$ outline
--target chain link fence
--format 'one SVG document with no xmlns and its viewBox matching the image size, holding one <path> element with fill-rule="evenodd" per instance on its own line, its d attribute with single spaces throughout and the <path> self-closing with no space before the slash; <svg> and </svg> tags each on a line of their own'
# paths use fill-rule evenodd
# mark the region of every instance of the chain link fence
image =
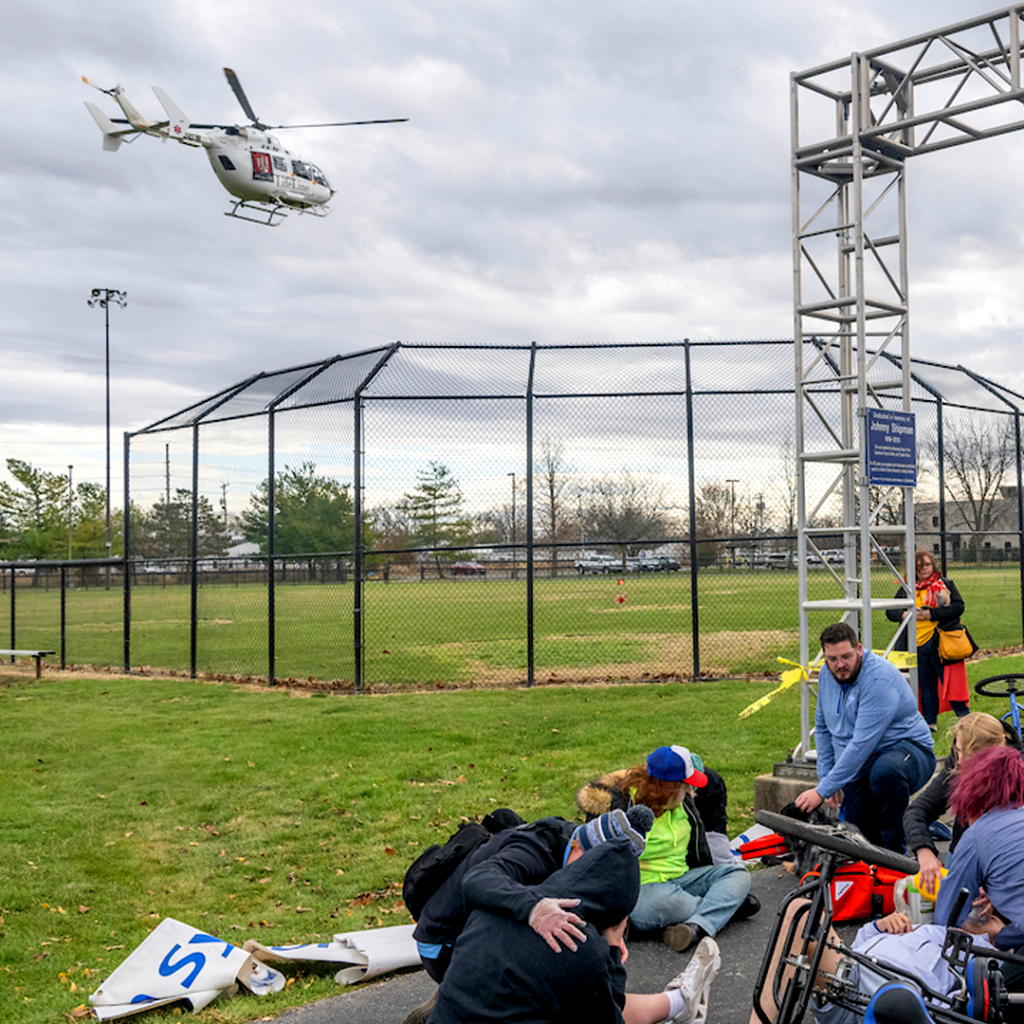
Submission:
<svg viewBox="0 0 1024 1024">
<path fill-rule="evenodd" d="M 100 641 L 115 605 L 87 623 L 94 588 L 81 592 L 83 620 L 69 632 L 69 658 L 103 664 L 122 664 L 274 680 L 303 679 L 356 690 L 370 688 L 665 679 L 775 672 L 778 657 L 798 654 L 793 343 L 782 340 L 594 346 L 393 346 L 255 376 L 125 438 L 126 546 L 123 625 Z M 1020 419 L 1024 398 L 961 367 L 913 362 L 920 465 L 916 504 L 918 542 L 936 552 L 965 593 L 972 632 L 989 649 L 1022 642 Z M 0 571 L 0 591 L 8 601 L 16 584 L 20 617 L 29 615 L 23 593 L 38 599 L 18 635 L 46 636 L 49 576 L 17 576 Z M 811 582 L 811 598 L 832 596 L 827 539 Z M 881 637 L 893 628 L 883 620 L 874 624 Z M 837 401 L 825 388 L 816 400 Z"/>
</svg>

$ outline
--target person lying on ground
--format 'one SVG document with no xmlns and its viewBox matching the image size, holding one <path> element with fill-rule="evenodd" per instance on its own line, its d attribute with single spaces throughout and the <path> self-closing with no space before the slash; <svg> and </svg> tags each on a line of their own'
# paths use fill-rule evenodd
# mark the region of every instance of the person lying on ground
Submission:
<svg viewBox="0 0 1024 1024">
<path fill-rule="evenodd" d="M 914 926 L 908 917 L 897 912 L 861 927 L 850 946 L 853 951 L 868 956 L 906 972 L 915 980 L 940 993 L 951 994 L 959 989 L 960 982 L 941 955 L 946 931 L 944 926 L 929 924 Z M 890 979 L 828 945 L 822 953 L 814 994 L 809 1005 L 816 1024 L 859 1024 L 864 1015 L 826 999 L 829 977 L 841 969 L 851 986 L 868 999 Z M 761 995 L 760 1006 L 765 1018 L 774 1022 L 779 1011 L 772 998 L 772 980 L 779 971 L 782 939 L 773 951 L 766 983 Z M 972 923 L 966 930 L 971 932 L 975 946 L 992 948 L 993 925 Z M 779 936 L 787 935 L 794 915 L 805 912 L 811 901 L 802 898 L 791 901 Z M 841 939 L 831 927 L 827 936 L 830 944 L 841 945 Z M 755 1008 L 751 1013 L 750 1024 L 763 1024 Z M 781 992 L 794 970 L 786 966 Z M 806 951 L 807 956 L 813 955 L 816 945 L 811 942 Z"/>
<path fill-rule="evenodd" d="M 573 951 L 555 948 L 523 921 L 481 909 L 473 909 L 457 940 L 429 1020 L 431 1024 L 498 1024 L 514 1021 L 548 1024 L 651 1024 L 668 1020 L 681 1024 L 705 1024 L 707 1017 L 708 991 L 720 965 L 720 954 L 712 939 L 705 939 L 684 971 L 660 994 L 625 996 L 627 950 L 623 937 L 627 918 L 639 891 L 639 871 L 635 852 L 626 838 L 612 838 L 588 850 L 535 887 L 535 892 L 551 899 L 571 898 L 578 914 L 579 932 Z"/>
<path fill-rule="evenodd" d="M 631 794 L 636 804 L 649 807 L 655 816 L 640 863 L 641 883 L 639 898 L 630 918 L 635 928 L 642 930 L 661 930 L 663 941 L 677 951 L 685 950 L 707 936 L 714 936 L 731 920 L 750 892 L 749 870 L 741 863 L 714 864 L 702 821 L 693 798 L 694 791 L 708 784 L 701 759 L 681 745 L 657 747 L 643 763 L 629 770 L 620 783 L 620 789 Z"/>
</svg>

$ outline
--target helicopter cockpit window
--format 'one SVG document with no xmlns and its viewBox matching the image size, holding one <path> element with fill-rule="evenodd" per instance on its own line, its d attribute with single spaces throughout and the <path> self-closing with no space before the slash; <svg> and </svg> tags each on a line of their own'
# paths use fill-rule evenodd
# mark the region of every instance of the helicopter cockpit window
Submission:
<svg viewBox="0 0 1024 1024">
<path fill-rule="evenodd" d="M 292 165 L 293 174 L 304 179 L 311 180 L 312 176 L 310 172 L 310 167 L 301 161 L 293 160 Z"/>
<path fill-rule="evenodd" d="M 326 178 L 322 171 L 314 165 L 308 165 L 312 176 L 312 180 L 317 184 L 326 188 L 330 188 Z"/>
<path fill-rule="evenodd" d="M 225 155 L 219 155 L 218 158 L 220 163 L 225 170 L 229 171 L 233 171 L 236 169 L 234 163 Z"/>
</svg>

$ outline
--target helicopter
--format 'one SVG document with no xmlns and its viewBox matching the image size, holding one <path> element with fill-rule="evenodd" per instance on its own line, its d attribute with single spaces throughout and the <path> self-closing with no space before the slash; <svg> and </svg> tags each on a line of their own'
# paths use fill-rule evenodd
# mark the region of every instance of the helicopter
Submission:
<svg viewBox="0 0 1024 1024">
<path fill-rule="evenodd" d="M 103 150 L 115 152 L 127 136 L 143 134 L 205 149 L 211 165 L 220 182 L 235 199 L 225 215 L 267 226 L 277 226 L 291 210 L 324 218 L 330 212 L 327 205 L 334 193 L 325 175 L 315 164 L 294 157 L 268 132 L 287 129 L 317 128 L 406 122 L 408 118 L 297 125 L 265 125 L 255 114 L 235 72 L 229 68 L 223 68 L 227 81 L 250 122 L 247 126 L 192 123 L 161 87 L 152 88 L 167 116 L 166 120 L 151 121 L 141 115 L 128 98 L 120 84 L 106 90 L 82 76 L 82 81 L 113 99 L 123 111 L 125 118 L 110 119 L 95 103 L 84 103 L 103 132 Z"/>
</svg>

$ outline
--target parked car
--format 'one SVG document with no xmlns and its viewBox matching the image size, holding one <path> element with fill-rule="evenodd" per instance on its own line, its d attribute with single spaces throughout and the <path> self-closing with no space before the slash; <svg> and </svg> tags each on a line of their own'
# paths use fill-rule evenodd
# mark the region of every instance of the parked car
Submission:
<svg viewBox="0 0 1024 1024">
<path fill-rule="evenodd" d="M 662 556 L 653 557 L 641 560 L 640 572 L 680 571 L 682 567 L 680 562 L 668 557 Z"/>
<path fill-rule="evenodd" d="M 608 574 L 615 570 L 618 563 L 615 559 L 604 555 L 589 555 L 575 562 L 576 571 L 581 575 L 590 574 Z"/>
<path fill-rule="evenodd" d="M 790 555 L 784 552 L 764 552 L 755 554 L 754 563 L 754 568 L 785 569 L 790 569 L 793 565 Z"/>
<path fill-rule="evenodd" d="M 453 563 L 451 570 L 453 575 L 464 575 L 468 576 L 473 575 L 477 575 L 482 576 L 486 574 L 486 568 L 478 562 L 471 561 Z"/>
</svg>

